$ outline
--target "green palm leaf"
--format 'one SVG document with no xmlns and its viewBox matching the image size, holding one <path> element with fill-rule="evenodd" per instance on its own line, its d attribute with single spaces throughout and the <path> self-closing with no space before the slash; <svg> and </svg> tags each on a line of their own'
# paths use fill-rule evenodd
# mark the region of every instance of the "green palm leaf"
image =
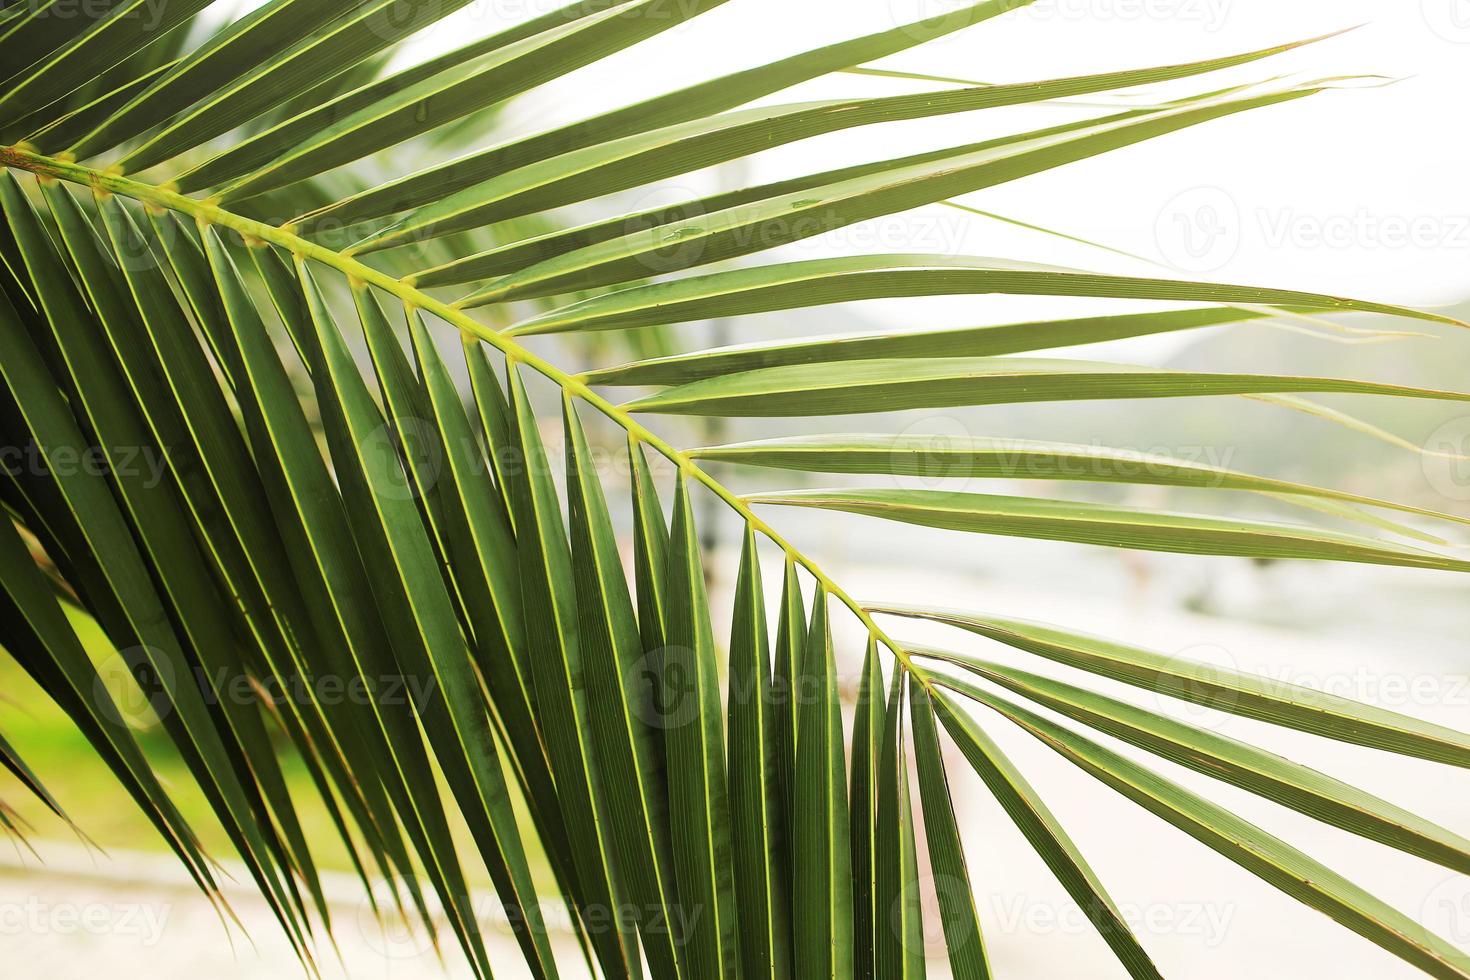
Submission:
<svg viewBox="0 0 1470 980">
<path fill-rule="evenodd" d="M 1007 14 L 1025 2 L 978 0 L 928 18 L 772 59 L 677 87 L 657 84 L 642 100 L 511 133 L 501 111 L 524 95 L 590 96 L 581 70 L 716 31 L 743 3 L 582 0 L 495 25 L 427 58 L 402 57 L 400 42 L 469 6 L 467 0 L 268 1 L 236 18 L 205 0 L 107 2 L 67 18 L 60 0 L 0 9 L 1 137 L 0 232 L 0 448 L 41 462 L 0 471 L 0 605 L 6 657 L 58 707 L 223 918 L 222 874 L 180 801 L 195 796 L 308 972 L 339 924 L 306 808 L 319 809 L 377 913 L 420 919 L 438 949 L 440 922 L 476 976 L 498 975 L 507 956 L 537 978 L 917 978 L 931 972 L 923 919 L 936 913 L 954 977 L 991 976 L 975 891 L 1016 887 L 970 867 L 940 727 L 1132 977 L 1160 973 L 1038 788 L 949 690 L 991 709 L 1118 793 L 1433 977 L 1470 977 L 1466 955 L 1312 857 L 1084 735 L 1087 728 L 1333 827 L 1458 872 L 1470 872 L 1463 833 L 1303 764 L 1092 688 L 1113 681 L 1282 727 L 1464 770 L 1470 735 L 1382 708 L 1006 616 L 857 602 L 798 540 L 803 507 L 954 531 L 1177 553 L 1466 571 L 1450 534 L 1468 519 L 1415 502 L 1117 448 L 1038 441 L 1021 432 L 943 441 L 893 432 L 884 413 L 986 405 L 1244 395 L 1433 456 L 1456 458 L 1299 395 L 1360 394 L 1389 404 L 1470 399 L 1432 386 L 1205 367 L 1187 371 L 1025 356 L 1050 349 L 1219 328 L 1218 343 L 1244 346 L 1239 325 L 1290 317 L 1335 340 L 1415 340 L 1423 335 L 1325 320 L 1341 314 L 1465 326 L 1445 314 L 1320 292 L 1064 269 L 1016 259 L 909 253 L 744 261 L 836 229 L 938 203 L 968 194 L 1336 87 L 1345 79 L 1241 84 L 1108 106 L 1107 94 L 1287 56 L 1304 42 L 1155 67 L 985 85 L 873 62 Z M 664 326 L 884 298 L 1007 295 L 1190 304 L 993 326 L 796 335 L 716 347 Z M 963 142 L 881 153 L 628 212 L 613 195 L 858 127 L 882 141 L 897 123 L 1003 106 L 1104 107 L 1050 126 Z M 870 485 L 888 476 L 1059 481 L 1244 492 L 1304 508 L 1297 524 L 1069 500 Z M 0 828 L 43 847 L 28 822 L 89 818 L 8 723 L 0 763 L 18 798 L 0 801 Z M 888 623 L 928 619 L 1078 671 L 1071 680 L 896 638 Z M 745 494 L 709 463 L 863 478 L 836 489 Z M 804 419 L 783 435 L 687 449 L 663 431 L 668 415 L 694 416 L 705 444 L 732 418 Z M 157 739 L 132 733 L 96 661 L 115 654 L 157 718 Z M 920 83 L 914 94 L 781 93 L 863 74 L 870 85 Z M 513 953 L 481 929 L 481 880 L 513 924 Z M 869 434 L 822 434 L 814 419 L 861 413 L 880 420 Z M 1321 527 L 1323 517 L 1375 526 L 1383 538 Z M 174 781 L 160 776 L 154 742 L 182 761 Z M 601 386 L 654 386 L 618 406 Z"/>
<path fill-rule="evenodd" d="M 982 692 L 961 681 L 950 686 L 998 711 L 1088 773 L 1271 884 L 1348 927 L 1435 977 L 1462 978 L 1470 974 L 1470 957 L 1305 854 L 1256 827 L 1227 810 L 1098 745 L 1003 698 Z"/>
</svg>

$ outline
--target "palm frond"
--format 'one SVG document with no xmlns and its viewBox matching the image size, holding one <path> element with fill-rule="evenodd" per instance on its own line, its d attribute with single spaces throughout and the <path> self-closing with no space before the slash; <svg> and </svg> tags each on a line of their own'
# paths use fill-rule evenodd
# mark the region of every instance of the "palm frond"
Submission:
<svg viewBox="0 0 1470 980">
<path fill-rule="evenodd" d="M 992 975 L 941 729 L 1132 977 L 1159 977 L 1153 957 L 1042 793 L 992 735 L 997 715 L 1160 819 L 1432 976 L 1470 978 L 1470 957 L 1346 878 L 1238 815 L 1091 738 L 1096 732 L 1401 853 L 1470 874 L 1470 841 L 1410 810 L 1287 758 L 1084 686 L 1112 680 L 1304 733 L 1465 769 L 1470 736 L 1392 711 L 1006 616 L 859 602 L 766 514 L 813 508 L 961 532 L 1157 551 L 1470 571 L 1441 538 L 1467 519 L 1409 503 L 1115 447 L 996 437 L 937 443 L 908 433 L 804 434 L 684 448 L 649 419 L 802 418 L 959 406 L 1244 396 L 1399 438 L 1300 394 L 1461 403 L 1468 393 L 1347 378 L 1151 368 L 1021 355 L 1112 340 L 1342 313 L 1466 326 L 1439 313 L 1320 292 L 1111 274 L 975 255 L 885 254 L 750 264 L 748 258 L 851 225 L 928 206 L 1231 116 L 1317 96 L 1338 80 L 1233 85 L 1033 130 L 842 166 L 624 214 L 617 193 L 846 129 L 1068 99 L 1188 79 L 1285 55 L 1317 38 L 1198 62 L 1017 83 L 976 84 L 869 65 L 1023 5 L 992 0 L 745 69 L 527 135 L 462 147 L 504 103 L 734 3 L 584 0 L 514 23 L 418 64 L 398 65 L 398 43 L 466 6 L 467 0 L 270 1 L 229 23 L 205 0 L 172 3 L 152 22 L 132 0 L 83 18 L 47 17 L 51 1 L 0 11 L 0 49 L 9 77 L 0 100 L 0 209 L 0 437 L 45 459 L 0 481 L 0 597 L 7 655 L 63 710 L 210 900 L 227 914 L 213 862 L 103 684 L 75 621 L 94 620 L 133 678 L 234 851 L 308 970 L 333 926 L 315 842 L 306 838 L 288 768 L 299 760 L 365 887 L 392 880 L 394 912 L 445 924 L 476 976 L 493 975 L 473 884 L 488 877 L 532 976 L 678 979 L 924 977 L 927 913 L 934 909 L 954 977 Z M 557 361 L 600 335 L 882 298 L 944 295 L 1074 297 L 1192 305 L 1102 316 L 698 346 L 671 329 L 677 352 L 582 370 Z M 1030 496 L 874 486 L 744 492 L 712 472 L 712 463 L 750 472 L 1081 482 L 1242 492 L 1308 509 L 1295 524 Z M 1084 674 L 1079 684 L 897 636 L 913 620 L 941 623 Z M 946 86 L 912 95 L 756 104 L 818 77 L 855 72 Z M 709 580 L 726 559 L 706 498 L 741 529 L 729 642 L 722 648 Z M 0 737 L 0 764 L 46 809 L 65 812 L 15 744 Z M 405 145 L 431 162 L 384 181 L 368 158 Z M 862 656 L 855 713 L 846 731 L 838 661 Z M 546 901 L 563 903 L 586 965 L 562 954 Z M 614 432 L 627 487 L 608 477 L 600 431 Z M 1323 514 L 1375 529 L 1348 534 L 1315 520 Z M 654 388 L 618 405 L 604 389 Z M 581 224 L 558 226 L 547 213 L 567 206 Z M 780 602 L 766 591 L 779 552 Z M 866 642 L 844 653 L 852 621 Z"/>
</svg>

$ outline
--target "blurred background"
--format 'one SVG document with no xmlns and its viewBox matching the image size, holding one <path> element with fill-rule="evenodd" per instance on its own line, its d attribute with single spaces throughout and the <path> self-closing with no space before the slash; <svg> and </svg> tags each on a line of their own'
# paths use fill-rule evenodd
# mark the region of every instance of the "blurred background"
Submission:
<svg viewBox="0 0 1470 980">
<path fill-rule="evenodd" d="M 970 114 L 836 134 L 547 217 L 555 225 L 684 199 L 717 189 L 1051 124 L 1130 104 L 1287 73 L 1296 78 L 1345 78 L 1323 95 L 1240 115 L 963 198 L 988 216 L 941 205 L 879 220 L 781 250 L 786 258 L 871 251 L 926 251 L 1009 257 L 1125 274 L 1173 276 L 1321 291 L 1470 315 L 1470 133 L 1463 119 L 1470 84 L 1470 0 L 1040 0 L 1031 6 L 882 63 L 884 69 L 981 82 L 1021 81 L 1203 59 L 1359 26 L 1348 34 L 1187 87 Z M 770 512 L 770 519 L 859 598 L 956 606 L 1051 622 L 1320 689 L 1470 731 L 1470 589 L 1458 577 L 1410 570 L 1115 553 L 1068 544 L 972 537 L 818 514 Z M 81 977 L 103 970 L 247 978 L 297 975 L 287 943 L 243 882 L 229 893 L 246 931 L 217 920 L 64 718 L 0 655 L 0 724 L 91 838 L 86 842 L 35 807 L 20 805 L 34 848 L 0 846 L 0 946 L 25 976 Z M 1442 406 L 1325 396 L 1314 401 L 1352 423 L 1241 398 L 1013 406 L 907 414 L 897 428 L 941 438 L 1003 436 L 1124 447 L 1470 515 L 1470 413 Z M 998 725 L 989 729 L 1042 791 L 1170 978 L 1411 978 L 1416 972 L 1089 780 L 1028 738 Z M 331 181 L 374 182 L 438 159 L 808 48 L 955 9 L 954 0 L 739 0 L 425 144 L 407 144 Z M 1308 324 L 1260 322 L 1057 352 L 1061 356 L 1206 370 L 1343 376 L 1465 391 L 1470 340 L 1451 329 L 1381 319 Z M 1000 977 L 1125 977 L 1089 925 L 961 760 L 950 765 L 986 938 Z M 583 368 L 706 343 L 825 333 L 975 325 L 1139 309 L 1126 303 L 990 296 L 854 303 L 828 310 L 681 326 L 653 337 L 543 343 L 560 364 Z M 1334 830 L 1163 762 L 1165 772 L 1281 836 L 1470 950 L 1470 880 Z M 1462 833 L 1470 833 L 1470 774 L 1288 732 L 1097 681 L 1098 689 L 1268 747 L 1390 799 Z M 454 952 L 439 963 L 427 937 L 373 917 L 322 813 L 306 810 L 332 876 L 341 960 L 323 950 L 324 973 L 359 978 L 459 975 Z M 1030 493 L 1332 524 L 1332 519 L 1263 498 L 1189 491 L 967 481 L 961 473 L 944 488 Z M 555 0 L 481 0 L 417 37 L 398 58 L 414 61 L 559 5 Z M 840 74 L 769 101 L 927 90 L 933 82 Z M 735 527 L 719 507 L 705 514 L 715 608 L 728 609 Z M 792 425 L 746 422 L 715 429 L 673 420 L 655 426 L 683 446 L 802 431 Z M 160 737 L 147 742 L 217 855 L 229 852 Z M 840 621 L 845 690 L 854 694 L 863 641 L 855 623 Z M 740 490 L 815 484 L 792 475 L 719 469 Z M 943 948 L 930 895 L 931 976 L 944 976 Z M 488 890 L 481 895 L 488 934 L 506 938 Z M 105 639 L 84 622 L 100 662 L 109 658 Z M 518 957 L 509 949 L 496 976 L 516 977 Z M 2 776 L 0 799 L 27 801 Z M 148 740 L 146 706 L 133 718 Z M 859 417 L 833 427 L 876 428 Z M 570 949 L 566 977 L 582 976 Z"/>
</svg>

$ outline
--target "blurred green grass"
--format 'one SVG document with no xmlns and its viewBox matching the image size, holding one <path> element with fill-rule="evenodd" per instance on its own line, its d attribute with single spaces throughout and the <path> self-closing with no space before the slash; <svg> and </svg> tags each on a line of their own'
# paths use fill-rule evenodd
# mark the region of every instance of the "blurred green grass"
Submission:
<svg viewBox="0 0 1470 980">
<path fill-rule="evenodd" d="M 81 831 L 104 849 L 169 852 L 168 846 L 98 757 L 80 731 L 7 653 L 0 660 L 0 728 Z M 126 675 L 114 649 L 95 622 L 75 608 L 67 608 L 68 615 L 159 778 L 210 854 L 217 858 L 234 854 L 223 829 L 160 724 L 141 705 L 141 695 Z M 303 828 L 323 869 L 352 871 L 351 860 L 299 756 L 289 750 L 277 753 Z M 10 773 L 0 772 L 0 797 L 30 825 L 27 835 L 39 839 L 62 838 L 75 840 L 75 832 L 37 800 Z"/>
<path fill-rule="evenodd" d="M 167 845 L 70 720 L 8 654 L 0 640 L 0 729 L 83 834 L 100 848 L 172 854 Z M 222 826 L 168 737 L 146 706 L 109 640 L 86 613 L 62 604 L 158 777 L 211 856 L 217 859 L 231 859 L 235 853 Z M 355 872 L 351 858 L 304 763 L 283 734 L 277 741 L 277 754 L 300 822 L 320 871 Z M 24 833 L 44 859 L 47 839 L 77 841 L 76 831 L 39 801 L 10 772 L 0 769 L 0 800 L 25 822 Z M 553 880 L 525 808 L 516 800 L 519 819 L 539 888 L 551 889 Z M 441 799 L 461 854 L 476 854 L 475 841 L 441 783 Z M 479 862 L 471 860 L 464 871 L 474 885 L 488 884 L 488 874 Z"/>
</svg>

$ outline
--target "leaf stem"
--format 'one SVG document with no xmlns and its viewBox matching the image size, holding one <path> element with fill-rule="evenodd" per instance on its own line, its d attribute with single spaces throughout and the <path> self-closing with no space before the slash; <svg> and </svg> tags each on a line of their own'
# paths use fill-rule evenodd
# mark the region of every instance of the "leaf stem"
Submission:
<svg viewBox="0 0 1470 980">
<path fill-rule="evenodd" d="M 699 466 L 694 460 L 576 378 L 497 331 L 475 320 L 461 310 L 428 295 L 412 285 L 366 265 L 355 258 L 305 239 L 290 231 L 230 212 L 209 200 L 193 198 L 164 188 L 13 146 L 0 148 L 0 165 L 22 170 L 44 177 L 89 186 L 96 192 L 117 194 L 150 205 L 187 214 L 203 225 L 214 224 L 231 229 L 245 238 L 275 245 L 297 256 L 331 267 L 350 278 L 379 287 L 409 306 L 430 312 L 465 333 L 496 348 L 507 358 L 525 365 L 591 406 L 624 429 L 632 440 L 648 445 L 676 465 L 681 472 L 706 487 L 814 578 L 821 588 L 845 605 L 876 640 L 888 648 L 909 673 L 928 687 L 930 683 L 915 668 L 907 651 L 876 623 L 870 613 L 805 554 L 751 509 L 750 505 Z"/>
</svg>

